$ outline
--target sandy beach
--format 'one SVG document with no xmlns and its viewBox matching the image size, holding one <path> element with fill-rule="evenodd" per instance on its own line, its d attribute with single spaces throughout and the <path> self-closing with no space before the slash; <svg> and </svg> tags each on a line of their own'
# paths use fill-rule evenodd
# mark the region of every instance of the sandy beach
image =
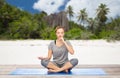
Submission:
<svg viewBox="0 0 120 78">
<path fill-rule="evenodd" d="M 47 54 L 48 47 L 49 43 L 53 40 L 16 40 L 14 41 L 0 41 L 0 65 L 22 65 L 31 64 L 33 65 L 40 64 L 40 60 L 37 59 L 38 56 L 46 56 Z M 94 65 L 99 64 L 97 65 L 106 64 L 120 64 L 120 41 L 112 42 L 108 42 L 105 40 L 70 40 L 71 44 L 72 44 L 75 51 L 75 54 L 73 55 L 69 55 L 69 58 L 78 58 L 79 60 L 79 65 L 89 64 Z"/>
</svg>

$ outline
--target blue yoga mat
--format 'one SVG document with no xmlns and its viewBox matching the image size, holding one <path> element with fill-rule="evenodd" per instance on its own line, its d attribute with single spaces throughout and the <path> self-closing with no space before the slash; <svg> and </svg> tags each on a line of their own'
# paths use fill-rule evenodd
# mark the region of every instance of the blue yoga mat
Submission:
<svg viewBox="0 0 120 78">
<path fill-rule="evenodd" d="M 93 68 L 79 69 L 73 69 L 68 73 L 63 72 L 55 73 L 51 73 L 47 71 L 49 70 L 45 69 L 30 69 L 24 68 L 26 69 L 17 69 L 11 72 L 10 75 L 106 75 L 105 71 L 103 69 L 99 68 Z"/>
</svg>

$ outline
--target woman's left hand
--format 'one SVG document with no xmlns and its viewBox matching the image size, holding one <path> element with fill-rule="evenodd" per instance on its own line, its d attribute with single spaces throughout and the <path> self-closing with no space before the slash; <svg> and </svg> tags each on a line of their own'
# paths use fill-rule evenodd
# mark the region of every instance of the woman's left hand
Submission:
<svg viewBox="0 0 120 78">
<path fill-rule="evenodd" d="M 63 37 L 61 39 L 64 44 L 65 42 L 65 41 Z"/>
</svg>

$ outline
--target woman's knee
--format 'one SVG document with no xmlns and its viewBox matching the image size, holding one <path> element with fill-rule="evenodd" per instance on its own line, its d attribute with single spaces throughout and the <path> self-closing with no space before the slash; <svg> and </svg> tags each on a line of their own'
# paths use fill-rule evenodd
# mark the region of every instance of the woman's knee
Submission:
<svg viewBox="0 0 120 78">
<path fill-rule="evenodd" d="M 72 59 L 71 58 L 70 62 L 73 66 L 73 67 L 77 65 L 78 63 L 78 59 L 76 58 Z"/>
<path fill-rule="evenodd" d="M 49 60 L 44 59 L 42 60 L 41 61 L 41 65 L 45 67 L 47 67 L 47 66 L 49 62 Z"/>
</svg>

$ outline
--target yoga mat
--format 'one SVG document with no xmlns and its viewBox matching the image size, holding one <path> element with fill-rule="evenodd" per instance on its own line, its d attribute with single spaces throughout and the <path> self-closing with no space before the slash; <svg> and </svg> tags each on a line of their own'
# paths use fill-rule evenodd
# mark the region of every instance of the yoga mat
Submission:
<svg viewBox="0 0 120 78">
<path fill-rule="evenodd" d="M 103 69 L 99 68 L 87 68 L 85 69 L 86 68 L 82 69 L 84 68 L 80 69 L 73 69 L 68 73 L 64 72 L 54 73 L 47 72 L 49 71 L 46 69 L 29 69 L 25 68 L 25 69 L 20 68 L 22 69 L 17 69 L 11 72 L 10 75 L 100 75 L 98 76 L 102 75 L 106 75 L 105 71 Z"/>
</svg>

